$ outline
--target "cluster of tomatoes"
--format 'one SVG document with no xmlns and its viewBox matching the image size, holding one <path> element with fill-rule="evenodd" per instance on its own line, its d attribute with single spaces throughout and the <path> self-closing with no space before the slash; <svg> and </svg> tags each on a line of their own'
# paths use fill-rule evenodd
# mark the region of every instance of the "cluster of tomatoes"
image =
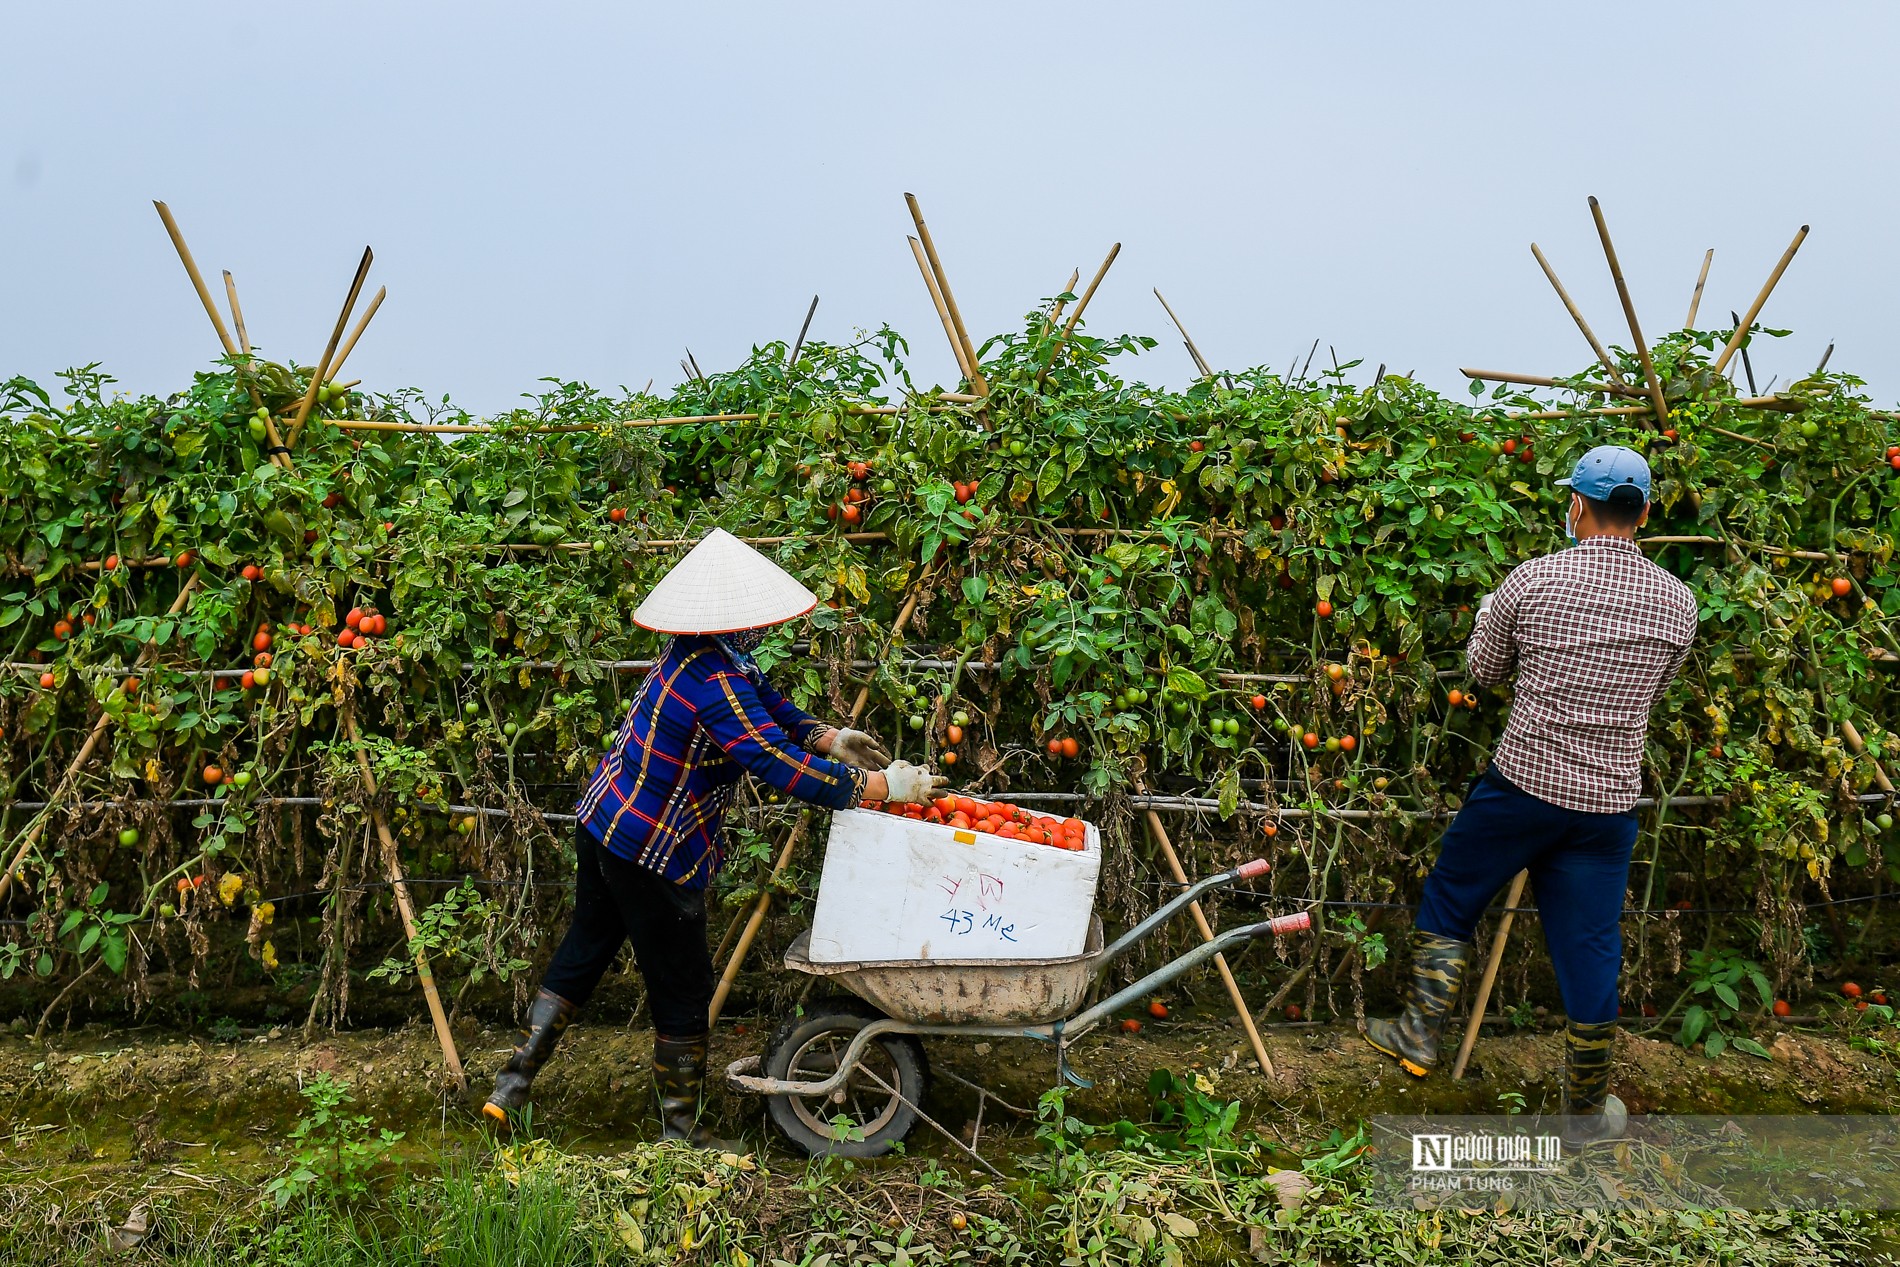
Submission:
<svg viewBox="0 0 1900 1267">
<path fill-rule="evenodd" d="M 346 628 L 339 632 L 337 639 L 340 648 L 368 646 L 372 638 L 384 635 L 387 630 L 387 617 L 371 609 L 367 610 L 359 607 L 350 610 L 345 619 Z"/>
<path fill-rule="evenodd" d="M 866 802 L 863 808 L 923 822 L 942 824 L 961 829 L 979 831 L 1006 839 L 1017 840 L 1074 851 L 1085 851 L 1087 828 L 1083 820 L 1035 814 L 1021 807 L 1003 803 L 991 803 L 964 796 L 943 795 L 928 805 L 908 803 Z"/>
<path fill-rule="evenodd" d="M 1046 742 L 1046 751 L 1051 758 L 1062 759 L 1073 759 L 1079 756 L 1080 748 L 1078 740 L 1072 736 L 1052 737 Z"/>
<path fill-rule="evenodd" d="M 871 494 L 862 485 L 869 479 L 872 472 L 871 464 L 863 461 L 850 461 L 845 465 L 853 484 L 847 491 L 843 503 L 834 503 L 826 508 L 827 519 L 835 521 L 842 520 L 845 524 L 856 525 L 862 521 Z"/>
</svg>

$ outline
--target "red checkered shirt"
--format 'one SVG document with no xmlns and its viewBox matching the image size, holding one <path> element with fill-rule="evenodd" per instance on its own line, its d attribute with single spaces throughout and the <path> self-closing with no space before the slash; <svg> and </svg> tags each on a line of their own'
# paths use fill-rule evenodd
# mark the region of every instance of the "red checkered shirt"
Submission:
<svg viewBox="0 0 1900 1267">
<path fill-rule="evenodd" d="M 1611 536 L 1596 536 L 1514 568 L 1477 619 L 1466 650 L 1470 674 L 1482 684 L 1499 685 L 1516 673 L 1514 706 L 1492 761 L 1499 773 L 1526 792 L 1559 806 L 1584 812 L 1617 813 L 1628 811 L 1640 796 L 1642 759 L 1650 712 L 1687 657 L 1697 627 L 1698 603 L 1685 584 L 1645 558 L 1633 541 Z"/>
</svg>

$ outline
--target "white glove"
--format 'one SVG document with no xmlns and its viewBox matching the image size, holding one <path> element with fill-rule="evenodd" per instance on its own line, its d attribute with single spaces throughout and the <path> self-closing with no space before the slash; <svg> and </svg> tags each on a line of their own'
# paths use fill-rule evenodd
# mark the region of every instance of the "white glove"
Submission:
<svg viewBox="0 0 1900 1267">
<path fill-rule="evenodd" d="M 1481 615 L 1487 611 L 1495 596 L 1493 593 L 1487 593 L 1480 598 L 1477 612 Z"/>
<path fill-rule="evenodd" d="M 866 732 L 848 728 L 833 730 L 827 755 L 832 759 L 861 769 L 876 770 L 890 763 L 891 757 L 887 750 L 871 735 Z"/>
<path fill-rule="evenodd" d="M 933 774 L 929 768 L 900 760 L 892 762 L 882 771 L 887 784 L 886 801 L 928 804 L 934 792 L 948 783 L 947 776 Z"/>
</svg>

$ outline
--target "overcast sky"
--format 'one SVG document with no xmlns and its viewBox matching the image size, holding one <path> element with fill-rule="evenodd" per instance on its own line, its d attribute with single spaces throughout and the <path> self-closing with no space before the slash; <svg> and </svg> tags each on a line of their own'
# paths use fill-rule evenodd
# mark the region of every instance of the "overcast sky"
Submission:
<svg viewBox="0 0 1900 1267">
<path fill-rule="evenodd" d="M 208 277 L 233 269 L 253 337 L 266 354 L 315 361 L 365 243 L 390 296 L 349 366 L 374 389 L 413 385 L 492 412 L 548 374 L 633 386 L 674 383 L 687 345 L 707 369 L 731 365 L 754 343 L 793 336 L 813 292 L 822 295 L 813 334 L 835 342 L 886 320 L 908 335 L 920 374 L 948 382 L 954 365 L 906 244 L 905 190 L 919 195 L 968 323 L 978 339 L 1007 328 L 1079 266 L 1085 281 L 1114 241 L 1124 249 L 1087 315 L 1095 333 L 1135 331 L 1164 339 L 1132 368 L 1147 381 L 1181 385 L 1192 370 L 1149 289 L 1158 285 L 1216 365 L 1286 364 L 1316 337 L 1351 356 L 1460 391 L 1459 366 L 1575 373 L 1590 356 L 1529 254 L 1537 240 L 1604 339 L 1630 341 L 1584 201 L 1601 197 L 1647 334 L 1681 324 L 1704 248 L 1716 248 L 1701 324 L 1746 307 L 1799 224 L 1814 230 L 1762 317 L 1796 335 L 1756 355 L 1759 377 L 1800 375 L 1836 340 L 1832 367 L 1861 374 L 1882 404 L 1900 397 L 1893 220 L 1898 7 L 1888 4 L 978 4 L 193 4 L 11 4 L 0 10 L 1 377 L 98 361 L 134 390 L 175 390 L 218 349 L 150 203 L 167 199 Z"/>
</svg>

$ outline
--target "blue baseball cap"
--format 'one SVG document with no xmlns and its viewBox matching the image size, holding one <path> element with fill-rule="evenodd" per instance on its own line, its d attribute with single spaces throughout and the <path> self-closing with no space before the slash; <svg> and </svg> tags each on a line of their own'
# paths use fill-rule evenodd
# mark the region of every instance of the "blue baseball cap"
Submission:
<svg viewBox="0 0 1900 1267">
<path fill-rule="evenodd" d="M 1651 474 L 1647 462 L 1641 455 L 1626 447 L 1605 445 L 1592 448 L 1578 460 L 1570 477 L 1555 482 L 1569 488 L 1590 501 L 1609 502 L 1619 490 L 1633 488 L 1645 504 L 1650 500 Z M 1614 500 L 1629 502 L 1631 498 L 1626 494 Z"/>
</svg>

